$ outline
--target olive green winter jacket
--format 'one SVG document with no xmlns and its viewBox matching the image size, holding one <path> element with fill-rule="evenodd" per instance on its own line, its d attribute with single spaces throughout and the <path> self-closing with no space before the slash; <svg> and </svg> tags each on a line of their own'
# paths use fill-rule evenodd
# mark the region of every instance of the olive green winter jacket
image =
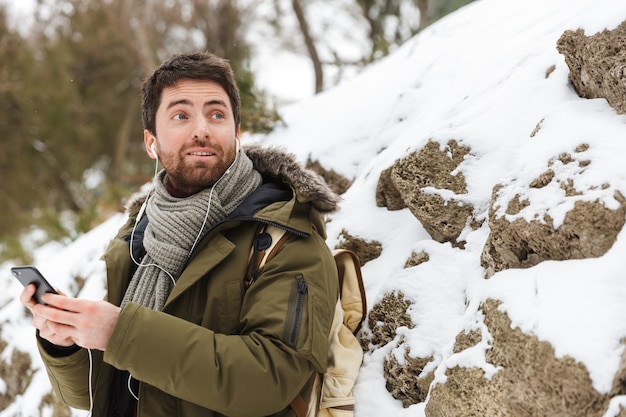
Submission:
<svg viewBox="0 0 626 417">
<path fill-rule="evenodd" d="M 162 313 L 131 303 L 123 309 L 105 352 L 93 351 L 93 417 L 107 417 L 113 368 L 129 371 L 140 383 L 137 410 L 138 417 L 241 416 L 294 416 L 289 404 L 299 393 L 306 397 L 315 372 L 325 369 L 328 346 L 328 335 L 338 294 L 336 266 L 325 241 L 325 228 L 321 214 L 336 210 L 338 197 L 312 172 L 301 169 L 292 156 L 276 149 L 249 147 L 246 152 L 264 179 L 264 184 L 201 241 L 170 295 Z M 76 408 L 88 409 L 90 405 L 88 380 L 89 358 L 87 350 L 81 349 L 67 356 L 53 356 L 40 344 L 40 351 L 55 393 L 67 404 Z M 108 301 L 119 306 L 130 278 L 131 265 L 128 240 L 141 201 L 136 199 L 129 209 L 129 219 L 109 245 L 103 257 L 107 268 Z M 261 270 L 255 282 L 245 291 L 243 284 L 253 239 L 260 223 L 272 224 L 290 230 L 290 238 Z"/>
</svg>

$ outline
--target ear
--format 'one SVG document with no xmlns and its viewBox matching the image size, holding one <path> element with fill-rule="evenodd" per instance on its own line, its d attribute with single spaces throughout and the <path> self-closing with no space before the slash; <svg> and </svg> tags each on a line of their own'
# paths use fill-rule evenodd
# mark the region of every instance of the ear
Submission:
<svg viewBox="0 0 626 417">
<path fill-rule="evenodd" d="M 149 131 L 146 129 L 144 129 L 144 142 L 146 151 L 148 155 L 151 159 L 157 159 L 158 157 L 156 150 L 156 139 L 154 135 Z"/>
</svg>

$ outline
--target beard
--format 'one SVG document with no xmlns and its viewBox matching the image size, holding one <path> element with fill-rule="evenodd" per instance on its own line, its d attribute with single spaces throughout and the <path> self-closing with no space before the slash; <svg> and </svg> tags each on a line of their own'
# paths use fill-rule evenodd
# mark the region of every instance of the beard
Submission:
<svg viewBox="0 0 626 417">
<path fill-rule="evenodd" d="M 188 158 L 186 149 L 181 150 L 179 153 L 172 153 L 161 156 L 161 162 L 166 171 L 168 180 L 173 188 L 180 194 L 190 196 L 214 185 L 222 176 L 235 160 L 236 152 L 236 145 L 234 140 L 232 144 L 225 148 L 221 148 L 217 146 L 212 146 L 216 153 L 215 156 L 191 160 Z"/>
</svg>

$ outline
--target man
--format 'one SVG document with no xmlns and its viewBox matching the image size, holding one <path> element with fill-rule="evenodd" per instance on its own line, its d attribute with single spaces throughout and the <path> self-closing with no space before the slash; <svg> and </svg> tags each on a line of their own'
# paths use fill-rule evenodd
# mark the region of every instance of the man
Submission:
<svg viewBox="0 0 626 417">
<path fill-rule="evenodd" d="M 329 332 L 338 291 L 335 262 L 325 243 L 325 227 L 321 216 L 336 209 L 338 198 L 314 173 L 302 169 L 291 155 L 278 150 L 255 147 L 239 149 L 240 97 L 228 62 L 206 52 L 175 56 L 161 65 L 142 85 L 142 114 L 147 155 L 162 162 L 164 169 L 156 176 L 149 194 L 133 198 L 129 205 L 129 219 L 109 245 L 105 254 L 108 293 L 106 301 L 93 301 L 46 293 L 43 305 L 32 301 L 33 285 L 24 289 L 20 299 L 32 312 L 40 351 L 56 395 L 69 406 L 92 410 L 92 416 L 295 416 L 290 402 L 298 396 L 307 397 L 315 372 L 325 369 Z M 278 252 L 244 285 L 253 242 L 267 224 L 287 231 L 285 242 L 276 246 Z"/>
</svg>

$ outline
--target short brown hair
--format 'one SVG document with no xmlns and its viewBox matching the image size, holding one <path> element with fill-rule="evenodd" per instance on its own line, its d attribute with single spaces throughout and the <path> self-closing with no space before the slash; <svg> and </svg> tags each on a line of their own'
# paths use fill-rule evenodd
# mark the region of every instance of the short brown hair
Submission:
<svg viewBox="0 0 626 417">
<path fill-rule="evenodd" d="M 240 109 L 241 103 L 238 87 L 235 81 L 233 71 L 228 61 L 209 52 L 196 52 L 196 53 L 176 55 L 165 61 L 145 80 L 142 86 L 142 120 L 144 128 L 156 136 L 156 113 L 161 100 L 161 95 L 164 88 L 173 86 L 181 80 L 190 80 L 213 81 L 221 85 L 229 97 L 233 112 L 236 127 L 240 125 L 241 121 Z"/>
</svg>

